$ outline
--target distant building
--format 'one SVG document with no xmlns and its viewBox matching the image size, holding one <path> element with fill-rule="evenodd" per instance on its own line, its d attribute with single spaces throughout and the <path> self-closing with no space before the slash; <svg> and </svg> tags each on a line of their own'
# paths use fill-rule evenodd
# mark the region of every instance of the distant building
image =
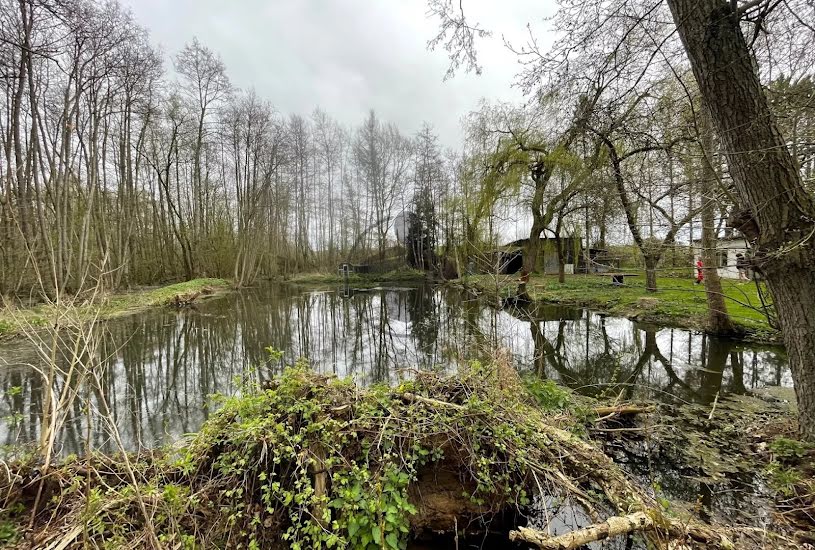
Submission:
<svg viewBox="0 0 815 550">
<path fill-rule="evenodd" d="M 724 238 L 719 238 L 716 243 L 716 263 L 717 271 L 720 277 L 725 278 L 738 279 L 739 275 L 737 267 L 737 259 L 736 255 L 740 253 L 749 259 L 749 248 L 745 239 L 741 237 L 726 237 Z M 702 251 L 701 240 L 694 240 L 692 248 L 694 257 L 694 263 L 702 257 Z M 752 278 L 752 272 L 748 275 Z"/>
<path fill-rule="evenodd" d="M 497 249 L 487 253 L 489 265 L 481 266 L 481 271 L 508 274 L 512 274 L 520 272 L 523 266 L 523 256 L 529 239 L 521 239 L 507 244 Z M 558 260 L 555 240 L 550 238 L 541 238 L 537 256 L 536 271 L 540 273 L 553 274 L 558 274 Z M 575 263 L 582 261 L 583 248 L 580 239 L 572 237 L 565 237 L 561 240 L 564 251 L 564 269 L 567 274 L 575 273 Z"/>
</svg>

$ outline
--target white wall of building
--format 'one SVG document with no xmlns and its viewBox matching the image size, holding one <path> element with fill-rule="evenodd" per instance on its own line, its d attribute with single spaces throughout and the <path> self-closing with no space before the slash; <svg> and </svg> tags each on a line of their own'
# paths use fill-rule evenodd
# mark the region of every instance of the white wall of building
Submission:
<svg viewBox="0 0 815 550">
<path fill-rule="evenodd" d="M 728 239 L 717 241 L 717 254 L 718 266 L 717 270 L 720 277 L 724 278 L 735 279 L 739 278 L 736 255 L 740 253 L 748 257 L 748 248 L 745 239 Z M 701 256 L 701 248 L 697 243 L 694 247 L 694 264 Z M 695 278 L 696 270 L 694 266 L 693 273 Z"/>
</svg>

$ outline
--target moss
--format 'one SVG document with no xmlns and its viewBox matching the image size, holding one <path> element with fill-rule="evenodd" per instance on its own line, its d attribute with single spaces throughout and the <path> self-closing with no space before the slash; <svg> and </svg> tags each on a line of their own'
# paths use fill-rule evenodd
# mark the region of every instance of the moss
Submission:
<svg viewBox="0 0 815 550">
<path fill-rule="evenodd" d="M 156 288 L 146 288 L 124 293 L 114 293 L 97 296 L 91 304 L 78 297 L 70 298 L 66 304 L 71 308 L 70 321 L 76 323 L 100 319 L 106 319 L 137 312 L 150 308 L 169 304 L 176 296 L 193 294 L 199 292 L 209 296 L 226 292 L 230 287 L 230 282 L 223 279 L 201 278 Z M 8 336 L 21 333 L 26 327 L 36 328 L 48 325 L 60 311 L 55 304 L 43 304 L 28 308 L 16 308 L 10 305 L 0 310 L 0 336 Z M 65 322 L 65 316 L 60 322 Z M 60 310 L 65 311 L 65 306 Z"/>
<path fill-rule="evenodd" d="M 101 302 L 103 316 L 109 317 L 142 309 L 169 304 L 176 296 L 207 291 L 211 294 L 226 291 L 230 286 L 230 282 L 224 279 L 208 278 L 200 278 L 156 288 L 127 293 L 104 296 Z"/>
</svg>

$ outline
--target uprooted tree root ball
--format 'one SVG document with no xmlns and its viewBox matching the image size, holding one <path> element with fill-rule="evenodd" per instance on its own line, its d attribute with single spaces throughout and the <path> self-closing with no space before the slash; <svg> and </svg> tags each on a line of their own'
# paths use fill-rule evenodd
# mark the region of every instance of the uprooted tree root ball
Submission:
<svg viewBox="0 0 815 550">
<path fill-rule="evenodd" d="M 587 521 L 580 531 L 553 539 L 537 530 L 517 529 L 511 537 L 544 548 L 573 548 L 570 544 L 639 531 L 642 538 L 663 548 L 797 547 L 772 534 L 704 524 L 672 508 L 670 513 L 659 507 L 648 491 L 634 484 L 609 458 L 579 435 L 585 420 L 561 399 L 537 388 L 535 399 L 510 370 L 474 365 L 454 378 L 419 372 L 396 388 L 380 387 L 361 389 L 349 382 L 317 375 L 302 367 L 290 369 L 262 388 L 247 389 L 242 396 L 225 399 L 220 410 L 182 450 L 131 458 L 127 473 L 121 460 L 99 457 L 67 463 L 44 474 L 31 467 L 14 468 L 1 488 L 6 510 L 15 510 L 25 533 L 17 539 L 21 547 L 53 548 L 92 547 L 229 548 L 405 548 L 409 540 L 429 532 L 479 532 L 492 522 L 504 521 L 508 529 L 517 525 L 534 501 L 557 499 L 579 509 Z M 41 484 L 44 498 L 35 516 L 29 511 Z"/>
</svg>

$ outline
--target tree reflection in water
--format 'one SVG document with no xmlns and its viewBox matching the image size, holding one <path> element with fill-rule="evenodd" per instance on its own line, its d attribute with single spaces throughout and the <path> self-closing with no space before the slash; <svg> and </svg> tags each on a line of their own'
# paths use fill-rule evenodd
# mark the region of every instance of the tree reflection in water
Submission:
<svg viewBox="0 0 815 550">
<path fill-rule="evenodd" d="M 791 385 L 784 352 L 780 347 L 753 345 L 678 329 L 657 327 L 581 310 L 537 307 L 531 310 L 514 308 L 506 310 L 507 314 L 528 325 L 533 351 L 529 360 L 520 362 L 521 369 L 526 364 L 538 377 L 554 379 L 586 395 L 685 401 L 708 404 L 721 392 L 743 394 L 748 390 L 769 385 Z M 744 369 L 746 360 L 752 366 L 747 374 Z"/>
<path fill-rule="evenodd" d="M 458 290 L 429 287 L 361 290 L 340 289 L 317 292 L 284 285 L 269 285 L 204 302 L 194 310 L 156 310 L 99 324 L 102 388 L 124 442 L 132 449 L 171 441 L 199 428 L 210 412 L 211 394 L 238 392 L 244 379 L 267 380 L 302 356 L 318 372 L 352 377 L 360 384 L 395 383 L 405 368 L 455 370 L 462 362 L 487 358 L 498 346 L 509 350 L 518 369 L 555 380 L 590 395 L 606 394 L 709 402 L 718 391 L 740 392 L 764 385 L 790 383 L 783 351 L 718 340 L 681 330 L 651 327 L 586 311 L 555 307 L 540 307 L 529 310 L 497 310 Z M 42 397 L 41 381 L 26 364 L 37 362 L 37 354 L 24 340 L 13 340 L 0 346 L 0 355 L 8 365 L 1 368 L 0 437 L 6 445 L 37 440 Z M 92 448 L 109 451 L 113 448 L 108 429 L 99 417 L 85 413 L 84 402 L 98 411 L 99 395 L 91 394 L 76 402 L 61 439 L 63 453 L 83 453 L 85 434 L 92 433 Z M 271 346 L 284 352 L 282 361 L 273 361 L 265 348 Z"/>
</svg>

